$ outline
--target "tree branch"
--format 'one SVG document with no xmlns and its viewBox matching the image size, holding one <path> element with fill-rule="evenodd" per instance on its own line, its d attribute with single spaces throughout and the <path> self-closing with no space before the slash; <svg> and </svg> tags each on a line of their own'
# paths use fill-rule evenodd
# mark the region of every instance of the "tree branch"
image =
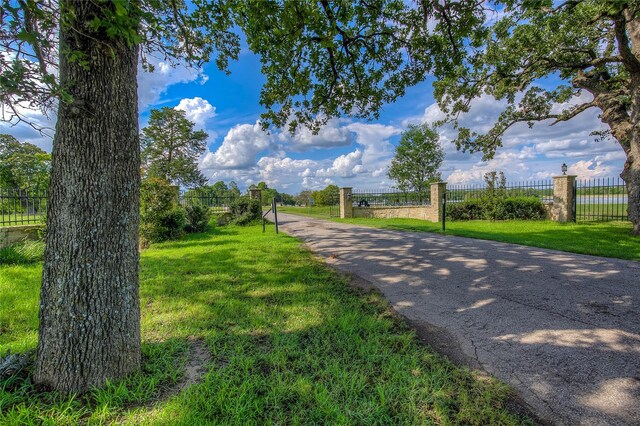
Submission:
<svg viewBox="0 0 640 426">
<path fill-rule="evenodd" d="M 630 47 L 630 41 L 627 34 L 626 27 L 626 20 L 624 16 L 620 14 L 613 17 L 615 35 L 617 40 L 618 50 L 623 60 L 623 63 L 630 73 L 640 73 L 640 62 L 636 56 L 633 53 Z"/>
</svg>

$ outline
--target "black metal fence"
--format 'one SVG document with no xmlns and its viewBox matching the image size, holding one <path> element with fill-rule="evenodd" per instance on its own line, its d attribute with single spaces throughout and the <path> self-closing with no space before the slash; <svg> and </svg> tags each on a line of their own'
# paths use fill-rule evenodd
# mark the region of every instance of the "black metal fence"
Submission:
<svg viewBox="0 0 640 426">
<path fill-rule="evenodd" d="M 628 205 L 627 191 L 625 183 L 620 177 L 616 178 L 606 178 L 580 179 L 576 180 L 574 188 L 575 216 L 577 221 L 628 221 L 628 215 L 627 209 Z"/>
<path fill-rule="evenodd" d="M 46 191 L 34 191 L 19 189 L 4 189 L 0 188 L 0 226 L 6 226 L 44 223 L 46 217 L 47 201 L 47 195 Z"/>
<path fill-rule="evenodd" d="M 531 181 L 513 182 L 508 183 L 503 187 L 499 186 L 489 189 L 486 184 L 447 185 L 447 202 L 453 203 L 480 199 L 487 196 L 492 195 L 503 197 L 536 197 L 543 202 L 553 202 L 553 196 L 554 186 L 552 180 L 535 180 Z"/>
<path fill-rule="evenodd" d="M 328 201 L 328 209 L 329 217 L 340 217 L 340 206 L 339 197 L 331 197 Z"/>
<path fill-rule="evenodd" d="M 234 196 L 219 196 L 188 191 L 180 194 L 180 204 L 185 207 L 190 206 L 201 206 L 208 207 L 214 213 L 223 213 L 229 211 L 230 204 L 237 200 L 238 197 Z"/>
<path fill-rule="evenodd" d="M 384 207 L 407 206 L 419 206 L 431 204 L 431 196 L 430 191 L 422 192 L 406 192 L 394 190 L 381 191 L 379 190 L 356 190 L 352 192 L 352 202 L 354 207 Z"/>
</svg>

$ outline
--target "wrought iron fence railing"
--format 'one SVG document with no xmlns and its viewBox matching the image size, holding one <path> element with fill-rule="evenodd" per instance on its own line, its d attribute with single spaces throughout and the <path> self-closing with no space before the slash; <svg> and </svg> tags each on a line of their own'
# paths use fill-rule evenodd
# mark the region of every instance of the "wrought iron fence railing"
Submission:
<svg viewBox="0 0 640 426">
<path fill-rule="evenodd" d="M 46 191 L 40 191 L 17 189 L 6 189 L 0 188 L 0 226 L 24 225 L 31 224 L 44 223 L 46 217 L 47 203 L 47 195 Z"/>
<path fill-rule="evenodd" d="M 394 190 L 388 190 L 384 191 L 376 190 L 354 190 L 352 193 L 352 202 L 354 207 L 383 207 L 431 205 L 431 195 L 430 191 L 420 192 L 406 192 Z"/>
<path fill-rule="evenodd" d="M 480 199 L 489 195 L 494 195 L 502 197 L 535 197 L 539 199 L 543 202 L 553 202 L 554 185 L 552 180 L 535 180 L 533 181 L 509 182 L 503 187 L 498 186 L 490 190 L 486 184 L 447 185 L 447 202 L 453 203 L 472 200 Z"/>
<path fill-rule="evenodd" d="M 208 208 L 215 213 L 221 213 L 229 211 L 230 204 L 237 200 L 238 197 L 234 196 L 220 196 L 201 194 L 189 194 L 188 192 L 180 195 L 180 204 L 185 207 L 190 206 L 203 206 Z"/>
<path fill-rule="evenodd" d="M 329 204 L 329 216 L 332 217 L 339 217 L 340 215 L 340 202 L 339 197 L 330 197 Z"/>
<path fill-rule="evenodd" d="M 574 188 L 575 216 L 577 221 L 624 221 L 628 220 L 628 202 L 626 184 L 620 177 L 615 178 L 604 178 L 582 179 L 576 180 Z"/>
</svg>

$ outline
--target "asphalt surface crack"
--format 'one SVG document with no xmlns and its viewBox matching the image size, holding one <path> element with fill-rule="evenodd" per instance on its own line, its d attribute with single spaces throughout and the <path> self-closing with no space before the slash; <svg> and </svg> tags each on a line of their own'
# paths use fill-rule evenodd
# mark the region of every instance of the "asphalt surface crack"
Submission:
<svg viewBox="0 0 640 426">
<path fill-rule="evenodd" d="M 568 316 L 550 309 L 545 309 L 539 306 L 531 304 L 504 296 L 505 295 L 496 294 L 496 296 L 513 303 L 528 307 L 534 309 L 564 318 L 573 321 L 592 327 L 598 327 L 598 325 L 576 318 Z"/>
</svg>

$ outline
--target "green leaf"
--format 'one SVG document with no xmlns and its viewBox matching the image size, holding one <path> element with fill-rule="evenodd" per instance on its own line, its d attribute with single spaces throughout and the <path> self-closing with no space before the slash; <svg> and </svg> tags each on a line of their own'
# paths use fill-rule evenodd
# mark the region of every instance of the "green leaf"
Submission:
<svg viewBox="0 0 640 426">
<path fill-rule="evenodd" d="M 33 33 L 27 32 L 26 30 L 22 30 L 16 35 L 16 39 L 22 41 L 26 42 L 33 45 L 37 42 L 37 35 Z"/>
<path fill-rule="evenodd" d="M 121 1 L 116 1 L 118 0 L 114 1 L 115 5 L 115 11 L 116 15 L 121 16 L 126 16 L 128 15 L 128 11 Z"/>
</svg>

